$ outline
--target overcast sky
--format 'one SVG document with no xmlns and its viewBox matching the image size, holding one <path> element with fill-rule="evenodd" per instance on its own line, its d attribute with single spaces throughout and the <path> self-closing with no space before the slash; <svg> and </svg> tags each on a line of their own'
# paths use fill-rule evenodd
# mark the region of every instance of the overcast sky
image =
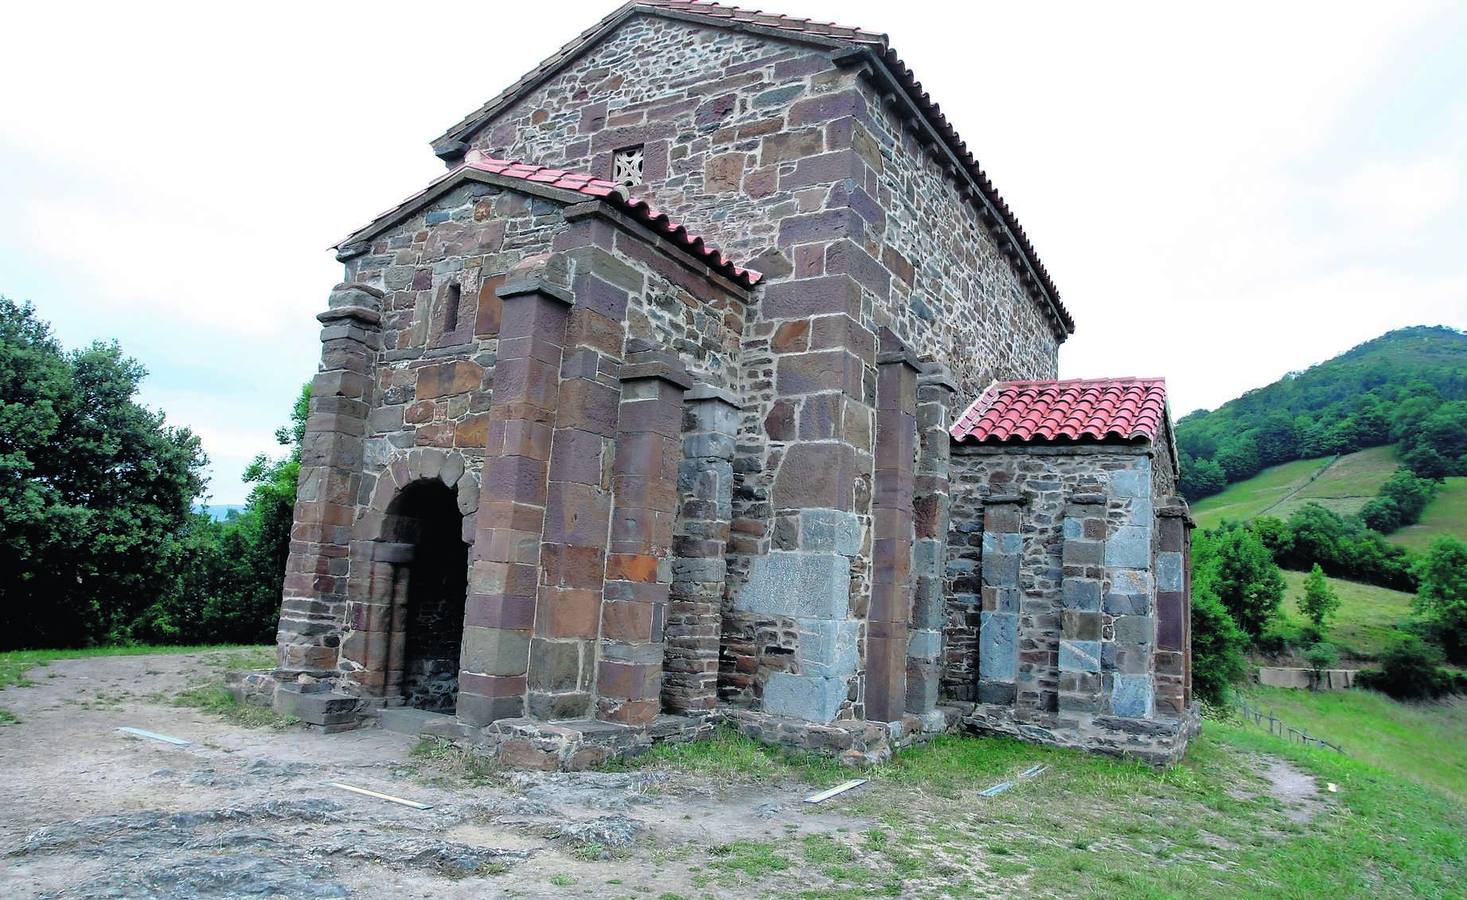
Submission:
<svg viewBox="0 0 1467 900">
<path fill-rule="evenodd" d="M 1175 414 L 1214 405 L 1400 325 L 1467 323 L 1467 3 L 1064 4 L 759 0 L 776 11 L 884 31 L 962 134 L 1023 222 L 1079 325 L 1061 352 L 1061 375 L 1167 375 Z M 342 272 L 326 247 L 443 171 L 427 142 L 616 6 L 614 0 L 547 4 L 358 3 L 23 4 L 6 8 L 0 82 L 0 294 L 32 300 L 68 346 L 114 337 L 149 369 L 143 399 L 199 433 L 212 460 L 212 503 L 242 502 L 241 469 L 257 451 L 276 451 L 271 437 L 318 361 L 316 314 Z"/>
</svg>

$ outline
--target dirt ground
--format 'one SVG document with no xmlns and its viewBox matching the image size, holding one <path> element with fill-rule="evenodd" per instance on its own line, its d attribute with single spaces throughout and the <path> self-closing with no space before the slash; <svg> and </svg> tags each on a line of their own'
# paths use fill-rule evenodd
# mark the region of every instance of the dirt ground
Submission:
<svg viewBox="0 0 1467 900">
<path fill-rule="evenodd" d="M 329 735 L 294 728 L 242 727 L 215 715 L 169 702 L 180 690 L 217 680 L 228 660 L 204 655 L 66 659 L 31 671 L 32 686 L 5 690 L 3 703 L 21 722 L 0 729 L 0 897 L 139 897 L 417 897 L 726 895 L 717 885 L 690 885 L 687 866 L 662 866 L 683 848 L 705 848 L 733 841 L 791 841 L 810 831 L 855 830 L 867 824 L 841 814 L 800 809 L 807 785 L 721 786 L 655 772 L 511 775 L 493 778 L 443 777 L 440 761 L 412 751 L 419 739 L 374 729 Z M 333 780 L 433 805 L 423 812 L 329 787 Z M 118 732 L 125 725 L 187 739 L 191 745 L 180 748 Z"/>
</svg>

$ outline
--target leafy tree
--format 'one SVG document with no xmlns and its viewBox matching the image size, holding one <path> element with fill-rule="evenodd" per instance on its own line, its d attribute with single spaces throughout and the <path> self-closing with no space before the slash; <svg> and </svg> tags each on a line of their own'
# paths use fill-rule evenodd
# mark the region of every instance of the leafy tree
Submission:
<svg viewBox="0 0 1467 900">
<path fill-rule="evenodd" d="M 1213 704 L 1225 702 L 1231 686 L 1242 679 L 1246 671 L 1244 655 L 1248 640 L 1216 594 L 1211 567 L 1199 569 L 1194 564 L 1191 609 L 1192 683 L 1197 696 Z"/>
<path fill-rule="evenodd" d="M 1443 479 L 1454 470 L 1451 462 L 1432 446 L 1418 445 L 1404 454 L 1402 458 L 1403 464 L 1419 478 L 1437 480 Z"/>
<path fill-rule="evenodd" d="M 1428 554 L 1416 564 L 1420 585 L 1414 604 L 1416 611 L 1430 621 L 1444 648 L 1454 661 L 1467 661 L 1467 545 L 1450 536 L 1441 536 L 1434 541 Z"/>
<path fill-rule="evenodd" d="M 1359 515 L 1366 526 L 1380 533 L 1389 534 L 1402 526 L 1402 511 L 1394 500 L 1385 496 L 1377 496 L 1366 502 L 1361 509 Z"/>
<path fill-rule="evenodd" d="M 196 436 L 186 429 L 167 426 L 163 417 L 133 400 L 145 370 L 113 344 L 96 343 L 78 351 L 65 352 L 31 307 L 0 297 L 0 648 L 87 645 L 119 636 L 138 613 L 168 587 L 178 535 L 204 485 L 202 472 L 206 459 Z"/>
<path fill-rule="evenodd" d="M 1245 526 L 1231 525 L 1206 533 L 1193 543 L 1194 572 L 1205 571 L 1211 588 L 1236 623 L 1252 639 L 1257 639 L 1280 608 L 1285 589 L 1285 583 L 1278 566 L 1258 535 Z"/>
<path fill-rule="evenodd" d="M 1331 588 L 1321 567 L 1315 563 L 1305 580 L 1304 593 L 1297 599 L 1300 610 L 1319 632 L 1323 633 L 1327 622 L 1337 611 L 1340 605 L 1340 601 L 1335 591 Z"/>
<path fill-rule="evenodd" d="M 1244 480 L 1257 473 L 1262 467 L 1257 445 L 1251 436 L 1232 436 L 1222 443 L 1217 452 L 1215 460 L 1225 473 L 1229 482 Z"/>
<path fill-rule="evenodd" d="M 1337 648 L 1328 642 L 1316 642 L 1305 651 L 1304 657 L 1311 670 L 1311 688 L 1317 690 L 1323 679 L 1323 674 L 1325 670 L 1332 668 L 1338 663 L 1339 656 Z"/>
<path fill-rule="evenodd" d="M 1401 700 L 1434 698 L 1449 693 L 1467 690 L 1466 680 L 1440 668 L 1441 656 L 1440 652 L 1413 635 L 1405 635 L 1379 657 L 1379 668 L 1362 670 L 1357 677 L 1357 685 L 1382 692 Z"/>
<path fill-rule="evenodd" d="M 1189 500 L 1194 501 L 1221 491 L 1226 486 L 1227 476 L 1217 463 L 1209 459 L 1195 459 L 1183 451 L 1180 455 L 1180 488 L 1183 496 Z"/>
</svg>

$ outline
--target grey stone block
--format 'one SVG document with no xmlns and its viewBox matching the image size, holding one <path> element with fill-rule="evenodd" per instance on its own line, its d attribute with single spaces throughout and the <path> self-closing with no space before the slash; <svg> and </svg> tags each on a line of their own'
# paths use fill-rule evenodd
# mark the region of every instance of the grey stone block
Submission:
<svg viewBox="0 0 1467 900">
<path fill-rule="evenodd" d="M 936 659 L 940 656 L 942 643 L 942 636 L 940 631 L 931 629 L 920 629 L 909 632 L 908 642 L 908 657 L 922 659 Z"/>
<path fill-rule="evenodd" d="M 1018 554 L 1022 548 L 1022 536 L 1016 532 L 997 533 L 993 532 L 985 532 L 982 541 L 982 550 L 985 557 L 991 554 Z"/>
<path fill-rule="evenodd" d="M 1183 590 L 1184 579 L 1182 561 L 1182 554 L 1178 552 L 1162 552 L 1157 554 L 1156 563 L 1156 581 L 1158 590 L 1171 592 Z"/>
<path fill-rule="evenodd" d="M 1116 618 L 1114 622 L 1115 635 L 1114 639 L 1119 643 L 1142 644 L 1150 644 L 1154 642 L 1154 620 L 1148 615 L 1123 615 Z"/>
<path fill-rule="evenodd" d="M 840 678 L 793 674 L 778 672 L 770 674 L 764 686 L 762 710 L 770 714 L 787 716 L 813 722 L 831 722 L 836 716 L 847 693 L 845 680 Z"/>
<path fill-rule="evenodd" d="M 1016 685 L 1012 683 L 985 681 L 980 681 L 978 685 L 978 700 L 983 703 L 1007 706 L 1013 705 L 1016 699 L 1017 691 Z"/>
<path fill-rule="evenodd" d="M 831 551 L 847 556 L 855 556 L 860 552 L 862 539 L 862 523 L 856 514 L 830 509 L 805 509 L 800 512 L 802 549 L 813 551 Z"/>
<path fill-rule="evenodd" d="M 1093 579 L 1067 578 L 1063 580 L 1062 592 L 1064 606 L 1068 609 L 1087 611 L 1099 611 L 1101 599 L 1101 581 Z"/>
<path fill-rule="evenodd" d="M 983 584 L 995 587 L 1012 587 L 1017 585 L 1022 557 L 1013 553 L 984 553 L 982 564 Z"/>
<path fill-rule="evenodd" d="M 1152 679 L 1150 675 L 1131 675 L 1119 674 L 1114 676 L 1114 681 L 1111 697 L 1111 711 L 1114 715 L 1130 718 L 1145 718 L 1151 715 L 1153 699 Z"/>
<path fill-rule="evenodd" d="M 979 677 L 986 680 L 1013 681 L 1015 673 L 1017 658 L 1017 615 L 1012 613 L 985 612 L 980 615 L 979 652 Z"/>
<path fill-rule="evenodd" d="M 797 656 L 802 674 L 843 678 L 855 673 L 858 663 L 858 642 L 860 622 L 853 620 L 838 621 L 818 619 L 804 619 L 797 622 L 799 642 Z"/>
<path fill-rule="evenodd" d="M 801 618 L 845 619 L 849 607 L 850 563 L 848 557 L 832 552 L 772 551 L 767 555 L 753 559 L 749 580 L 734 598 L 734 607 L 741 611 Z"/>
<path fill-rule="evenodd" d="M 1064 671 L 1087 672 L 1099 672 L 1101 655 L 1100 641 L 1080 641 L 1060 640 L 1059 645 L 1059 670 Z"/>
<path fill-rule="evenodd" d="M 1142 569 L 1149 568 L 1151 543 L 1151 528 L 1143 526 L 1128 525 L 1117 527 L 1107 539 L 1105 545 L 1105 564 L 1109 566 Z"/>
<path fill-rule="evenodd" d="M 1152 492 L 1150 463 L 1146 460 L 1139 460 L 1135 468 L 1115 472 L 1111 479 L 1110 488 L 1113 495 L 1122 498 L 1150 498 Z"/>
</svg>

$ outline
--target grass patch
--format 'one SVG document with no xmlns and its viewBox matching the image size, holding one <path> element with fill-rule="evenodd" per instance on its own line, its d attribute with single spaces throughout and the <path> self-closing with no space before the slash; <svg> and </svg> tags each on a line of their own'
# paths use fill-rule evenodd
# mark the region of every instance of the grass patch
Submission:
<svg viewBox="0 0 1467 900">
<path fill-rule="evenodd" d="M 1341 746 L 1349 757 L 1371 764 L 1400 777 L 1442 791 L 1467 804 L 1467 702 L 1460 700 L 1420 703 L 1402 703 L 1370 690 L 1314 692 L 1276 688 L 1256 687 L 1249 690 L 1250 698 L 1265 711 L 1272 711 L 1291 726 L 1317 734 Z"/>
<path fill-rule="evenodd" d="M 18 724 L 21 720 L 11 711 L 0 707 L 0 726 Z"/>
<path fill-rule="evenodd" d="M 1252 478 L 1232 484 L 1219 493 L 1201 500 L 1191 508 L 1200 528 L 1213 528 L 1227 520 L 1241 521 L 1251 519 L 1305 486 L 1313 476 L 1330 463 L 1332 456 L 1316 459 L 1295 461 L 1268 468 Z"/>
<path fill-rule="evenodd" d="M 1374 497 L 1399 464 L 1396 448 L 1391 445 L 1371 448 L 1335 458 L 1327 457 L 1290 462 L 1267 468 L 1252 478 L 1229 485 L 1224 491 L 1200 501 L 1191 508 L 1200 528 L 1214 528 L 1225 520 L 1245 521 L 1264 514 L 1286 519 L 1294 510 L 1307 503 L 1317 503 L 1341 515 L 1357 514 L 1365 502 Z"/>
<path fill-rule="evenodd" d="M 273 648 L 248 645 L 203 645 L 181 646 L 127 645 L 89 648 L 65 649 L 26 650 L 0 652 L 0 689 L 12 686 L 24 687 L 33 684 L 26 676 L 29 670 L 46 665 L 57 660 L 112 656 L 126 656 L 199 653 L 211 651 L 220 651 L 227 654 L 228 658 L 255 663 L 251 665 L 229 666 L 233 668 L 259 668 L 273 663 Z"/>
<path fill-rule="evenodd" d="M 1326 578 L 1341 600 L 1341 605 L 1330 625 L 1328 639 L 1349 654 L 1361 659 L 1374 659 L 1400 635 L 1399 625 L 1410 616 L 1413 594 L 1336 578 Z M 1286 594 L 1280 613 L 1284 622 L 1296 631 L 1308 622 L 1299 610 L 1297 600 L 1303 593 L 1307 573 L 1285 570 Z"/>
<path fill-rule="evenodd" d="M 690 861 L 718 874 L 718 884 L 756 895 L 838 898 L 871 896 L 942 897 L 1009 895 L 1138 897 L 1195 896 L 1372 897 L 1386 895 L 1452 896 L 1467 877 L 1467 813 L 1453 786 L 1467 767 L 1457 758 L 1442 759 L 1428 775 L 1418 761 L 1448 740 L 1465 749 L 1463 711 L 1401 707 L 1384 698 L 1289 693 L 1304 703 L 1361 704 L 1359 709 L 1322 709 L 1318 722 L 1276 706 L 1291 723 L 1345 741 L 1341 726 L 1377 750 L 1349 756 L 1289 744 L 1242 723 L 1209 721 L 1183 762 L 1169 769 L 995 737 L 941 737 L 867 772 L 869 785 L 806 812 L 812 824 L 825 815 L 865 817 L 877 824 L 857 831 L 806 834 L 781 842 L 733 841 Z M 710 745 L 663 749 L 660 763 L 713 775 L 799 782 L 826 769 L 726 734 Z M 1339 794 L 1322 794 L 1320 815 L 1307 825 L 1292 822 L 1260 771 L 1263 757 L 1282 757 L 1307 773 L 1341 786 Z M 1016 781 L 1015 788 L 994 798 L 979 798 L 976 793 L 999 779 Z M 1017 779 L 1017 773 L 1039 762 L 1049 768 L 1036 779 Z"/>
<path fill-rule="evenodd" d="M 708 738 L 700 741 L 658 744 L 646 753 L 634 757 L 615 760 L 607 766 L 611 769 L 629 769 L 665 765 L 718 781 L 769 781 L 794 780 L 817 785 L 831 785 L 849 779 L 850 771 L 831 758 L 786 751 L 766 746 L 722 726 Z"/>
<path fill-rule="evenodd" d="M 1426 552 L 1436 537 L 1443 535 L 1452 535 L 1460 540 L 1467 541 L 1467 477 L 1449 477 L 1423 512 L 1422 517 L 1417 524 L 1400 529 L 1389 536 L 1390 540 L 1418 552 Z"/>
<path fill-rule="evenodd" d="M 413 773 L 427 784 L 452 790 L 466 786 L 482 786 L 500 781 L 500 767 L 493 759 L 442 738 L 424 735 L 410 751 Z M 594 858 L 601 858 L 603 849 L 596 845 Z M 590 844 L 579 849 L 586 851 Z"/>
<path fill-rule="evenodd" d="M 741 840 L 715 846 L 709 851 L 714 860 L 709 865 L 726 871 L 738 873 L 753 879 L 759 879 L 768 874 L 788 870 L 791 865 L 790 860 L 776 852 L 774 844 L 767 842 Z"/>
<path fill-rule="evenodd" d="M 281 716 L 269 708 L 240 702 L 221 684 L 211 683 L 188 688 L 173 696 L 172 702 L 175 706 L 195 708 L 218 716 L 238 726 L 253 728 L 268 728 L 282 729 L 298 723 L 294 717 Z"/>
</svg>

